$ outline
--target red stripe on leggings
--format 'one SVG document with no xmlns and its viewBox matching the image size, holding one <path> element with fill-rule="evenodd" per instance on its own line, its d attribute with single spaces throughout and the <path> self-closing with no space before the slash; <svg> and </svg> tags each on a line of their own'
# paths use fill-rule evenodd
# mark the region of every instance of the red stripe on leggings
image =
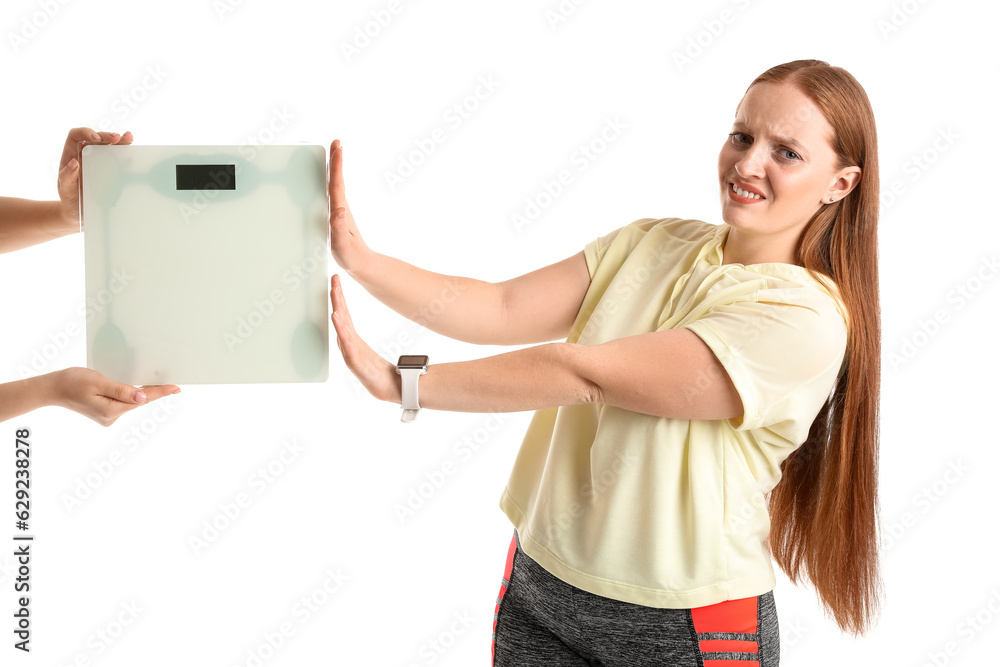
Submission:
<svg viewBox="0 0 1000 667">
<path fill-rule="evenodd" d="M 707 606 L 692 608 L 691 612 L 696 632 L 701 633 L 711 632 L 756 633 L 758 624 L 757 612 L 758 598 L 754 597 L 730 600 Z"/>
<path fill-rule="evenodd" d="M 696 633 L 712 633 L 716 632 L 756 634 L 758 630 L 758 597 L 754 597 L 731 600 L 690 609 Z M 717 652 L 759 653 L 758 643 L 753 641 L 714 639 L 699 641 L 700 648 L 703 653 Z M 703 667 L 759 667 L 759 660 L 706 660 Z"/>
<path fill-rule="evenodd" d="M 517 549 L 516 532 L 512 537 L 508 551 L 503 578 L 509 582 L 511 575 L 514 557 Z M 495 635 L 497 622 L 496 617 L 499 611 L 500 604 L 507 588 L 501 581 L 501 584 L 496 603 L 493 626 L 493 632 Z M 495 652 L 495 639 L 491 641 L 491 664 L 493 663 Z"/>
</svg>

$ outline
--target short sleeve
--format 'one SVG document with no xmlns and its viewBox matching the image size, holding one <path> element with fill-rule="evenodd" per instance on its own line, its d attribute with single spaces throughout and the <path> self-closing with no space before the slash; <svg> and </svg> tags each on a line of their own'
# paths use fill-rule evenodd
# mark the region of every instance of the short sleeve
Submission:
<svg viewBox="0 0 1000 667">
<path fill-rule="evenodd" d="M 584 251 L 591 279 L 593 279 L 598 266 L 608 249 L 619 234 L 626 227 L 621 227 L 603 236 L 596 238 L 585 246 Z"/>
<path fill-rule="evenodd" d="M 816 289 L 800 287 L 795 289 L 760 290 L 748 295 L 746 300 L 714 306 L 698 319 L 685 325 L 710 347 L 730 377 L 743 402 L 744 414 L 728 421 L 736 431 L 767 428 L 796 446 L 805 441 L 811 424 L 833 390 L 847 347 L 847 327 L 833 300 Z M 777 300 L 767 300 L 770 292 L 782 295 Z"/>
</svg>

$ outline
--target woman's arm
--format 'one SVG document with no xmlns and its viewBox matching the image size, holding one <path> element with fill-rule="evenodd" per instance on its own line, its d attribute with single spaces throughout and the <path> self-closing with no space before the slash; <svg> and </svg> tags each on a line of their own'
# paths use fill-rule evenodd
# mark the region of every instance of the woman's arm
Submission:
<svg viewBox="0 0 1000 667">
<path fill-rule="evenodd" d="M 374 297 L 400 314 L 431 330 L 454 339 L 477 344 L 512 345 L 543 342 L 567 337 L 590 284 L 590 276 L 583 251 L 562 261 L 501 283 L 491 283 L 474 279 L 433 273 L 388 256 L 375 253 L 357 270 L 350 274 Z"/>
<path fill-rule="evenodd" d="M 516 278 L 499 283 L 434 273 L 371 250 L 363 240 L 346 199 L 342 150 L 338 139 L 331 145 L 329 186 L 331 251 L 338 264 L 374 297 L 408 319 L 445 336 L 471 343 L 512 345 L 548 341 L 567 337 L 590 284 L 589 271 L 582 251 L 564 260 Z"/>
<path fill-rule="evenodd" d="M 43 387 L 43 375 L 22 380 L 4 383 L 0 383 L 0 422 L 25 414 L 48 404 Z"/>
<path fill-rule="evenodd" d="M 727 372 L 707 345 L 689 329 L 676 329 L 630 336 L 598 345 L 551 343 L 466 362 L 432 364 L 419 381 L 420 405 L 432 409 L 474 412 L 511 412 L 585 403 L 598 403 L 661 417 L 715 420 L 742 416 L 742 402 Z M 334 277 L 331 294 L 338 345 L 350 370 L 376 398 L 401 404 L 400 379 L 391 363 L 383 359 L 357 336 L 340 288 L 339 277 Z"/>
<path fill-rule="evenodd" d="M 98 133 L 88 128 L 75 128 L 68 133 L 60 163 L 57 184 L 60 199 L 56 201 L 39 201 L 9 197 L 0 197 L 0 253 L 10 252 L 55 239 L 79 231 L 78 189 L 79 185 L 79 163 L 76 158 L 79 141 L 105 141 L 112 144 L 129 144 L 133 140 L 130 131 L 122 135 L 106 132 Z"/>
<path fill-rule="evenodd" d="M 42 407 L 52 405 L 69 409 L 89 418 L 103 426 L 110 426 L 125 412 L 168 395 L 181 392 L 177 385 L 135 386 L 113 382 L 98 372 L 87 368 L 73 367 L 22 380 L 0 384 L 0 423 Z"/>
<path fill-rule="evenodd" d="M 67 220 L 62 214 L 62 207 L 60 201 L 39 201 L 8 197 L 0 197 L 0 253 L 11 252 L 58 238 L 79 231 L 78 222 Z"/>
</svg>

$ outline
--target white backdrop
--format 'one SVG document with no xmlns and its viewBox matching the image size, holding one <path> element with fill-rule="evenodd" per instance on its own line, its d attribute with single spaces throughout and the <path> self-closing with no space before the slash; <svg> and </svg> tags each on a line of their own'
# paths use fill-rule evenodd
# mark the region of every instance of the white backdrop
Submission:
<svg viewBox="0 0 1000 667">
<path fill-rule="evenodd" d="M 743 91 L 757 74 L 782 61 L 815 57 L 850 70 L 868 91 L 878 121 L 883 202 L 880 252 L 884 339 L 880 484 L 886 602 L 878 628 L 861 640 L 843 635 L 821 611 L 813 591 L 778 580 L 783 665 L 871 664 L 881 659 L 912 666 L 987 665 L 1000 631 L 995 498 L 990 480 L 1000 460 L 997 436 L 984 425 L 995 413 L 998 222 L 991 173 L 997 93 L 996 3 L 723 1 L 705 4 L 634 1 L 470 3 L 451 0 L 344 2 L 185 0 L 163 3 L 6 0 L 0 19 L 3 142 L 0 195 L 55 199 L 56 163 L 69 128 L 84 125 L 134 133 L 136 143 L 343 143 L 348 197 L 365 239 L 375 249 L 439 272 L 499 281 L 570 256 L 594 238 L 641 217 L 691 217 L 720 222 L 716 159 Z M 512 528 L 496 505 L 531 413 L 512 413 L 501 425 L 485 415 L 425 411 L 414 425 L 400 424 L 399 409 L 362 393 L 339 358 L 331 325 L 331 378 L 322 385 L 185 386 L 176 398 L 128 413 L 108 429 L 70 411 L 46 407 L 0 427 L 0 618 L 0 665 L 487 665 L 494 606 Z M 75 323 L 82 332 L 83 238 L 78 234 L 0 258 L 0 382 L 20 378 L 25 367 L 44 372 L 87 363 L 82 335 L 59 336 Z M 33 431 L 32 653 L 14 651 L 13 429 L 24 424 Z M 421 329 L 378 303 L 348 278 L 344 287 L 359 333 L 390 359 L 401 351 L 430 354 L 432 363 L 485 356 L 500 350 L 461 344 Z M 538 197 L 564 168 L 573 179 L 553 200 Z M 610 140 L 586 158 L 580 151 L 608 127 Z M 532 202 L 544 204 L 529 225 L 514 224 Z M 411 516 L 397 514 L 412 492 L 424 495 Z M 235 518 L 226 518 L 241 493 L 249 500 Z"/>
</svg>

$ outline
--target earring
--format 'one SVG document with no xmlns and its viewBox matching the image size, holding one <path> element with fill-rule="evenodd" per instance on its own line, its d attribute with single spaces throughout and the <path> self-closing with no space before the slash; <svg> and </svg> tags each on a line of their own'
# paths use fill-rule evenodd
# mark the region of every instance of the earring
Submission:
<svg viewBox="0 0 1000 667">
<path fill-rule="evenodd" d="M 831 203 L 834 202 L 834 198 L 832 196 L 829 200 Z"/>
</svg>

